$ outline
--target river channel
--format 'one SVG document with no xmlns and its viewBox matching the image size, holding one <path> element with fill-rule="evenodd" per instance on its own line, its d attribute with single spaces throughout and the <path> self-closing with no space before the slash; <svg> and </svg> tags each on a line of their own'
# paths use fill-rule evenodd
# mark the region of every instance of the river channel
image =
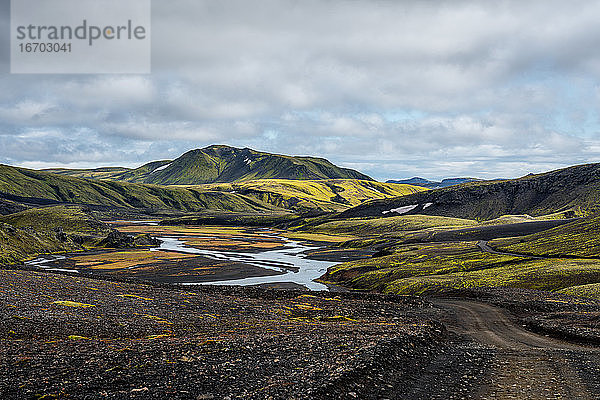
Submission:
<svg viewBox="0 0 600 400">
<path fill-rule="evenodd" d="M 43 256 L 26 263 L 49 271 L 80 273 L 84 275 L 89 272 L 126 277 L 136 277 L 187 286 L 192 285 L 262 285 L 273 286 L 295 284 L 311 290 L 328 290 L 327 286 L 315 281 L 337 262 L 310 259 L 306 254 L 320 248 L 281 236 L 271 230 L 258 230 L 243 234 L 215 233 L 192 228 L 180 229 L 170 227 L 144 226 L 137 224 L 131 231 L 150 233 L 162 241 L 160 245 L 151 249 L 120 250 Z M 239 274 L 230 272 L 238 266 L 245 272 Z M 209 270 L 210 273 L 194 275 L 195 270 Z M 182 272 L 183 264 L 186 269 Z M 152 275 L 148 272 L 152 268 Z M 166 279 L 170 276 L 176 278 Z"/>
</svg>

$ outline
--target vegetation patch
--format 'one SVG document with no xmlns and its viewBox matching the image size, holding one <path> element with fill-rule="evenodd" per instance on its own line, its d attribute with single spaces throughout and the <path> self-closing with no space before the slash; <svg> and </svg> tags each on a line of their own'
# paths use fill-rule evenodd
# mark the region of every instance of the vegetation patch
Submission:
<svg viewBox="0 0 600 400">
<path fill-rule="evenodd" d="M 500 239 L 490 242 L 491 245 L 506 252 L 511 252 L 535 255 L 560 257 L 563 256 L 588 258 L 600 258 L 600 215 L 583 218 L 561 226 L 535 234 L 518 238 Z"/>
<path fill-rule="evenodd" d="M 0 217 L 0 222 L 6 223 L 19 228 L 29 228 L 38 231 L 55 231 L 59 229 L 68 234 L 89 234 L 97 236 L 107 235 L 110 231 L 110 227 L 95 218 L 91 213 L 81 206 L 54 206 L 29 209 L 24 211 Z"/>
<path fill-rule="evenodd" d="M 77 302 L 71 301 L 55 301 L 51 304 L 55 304 L 64 306 L 80 308 L 84 308 L 95 307 L 95 305 Z"/>
<path fill-rule="evenodd" d="M 341 211 L 373 199 L 382 199 L 406 195 L 427 190 L 416 186 L 351 179 L 302 180 L 262 179 L 261 180 L 242 182 L 206 185 L 197 187 L 207 190 L 217 190 L 225 192 L 241 193 L 281 208 L 298 211 L 317 209 L 325 211 Z"/>
<path fill-rule="evenodd" d="M 92 340 L 88 337 L 76 335 L 69 335 L 67 338 L 67 339 L 72 340 Z"/>
<path fill-rule="evenodd" d="M 468 289 L 480 287 L 509 287 L 556 291 L 568 294 L 580 294 L 595 297 L 599 286 L 600 278 L 600 261 L 581 259 L 534 259 L 529 258 L 487 253 L 479 250 L 474 242 L 457 242 L 453 243 L 433 243 L 396 246 L 389 255 L 344 263 L 330 268 L 326 274 L 321 277 L 321 281 L 336 283 L 362 290 L 372 290 L 388 293 L 410 295 L 419 295 L 459 289 Z"/>
<path fill-rule="evenodd" d="M 461 242 L 457 243 L 438 243 L 404 246 L 400 246 L 393 249 L 393 254 L 348 262 L 329 268 L 327 273 L 319 279 L 326 282 L 338 283 L 358 289 L 383 290 L 392 282 L 399 279 L 421 276 L 449 274 L 456 272 L 462 273 L 500 266 L 513 265 L 521 262 L 523 258 L 484 253 L 477 247 L 475 242 Z"/>
<path fill-rule="evenodd" d="M 320 242 L 333 243 L 337 243 L 346 242 L 355 239 L 355 236 L 332 234 L 319 233 L 297 232 L 282 232 L 281 235 L 287 238 L 297 240 L 302 240 Z"/>
<path fill-rule="evenodd" d="M 275 207 L 254 198 L 235 193 L 216 191 L 209 191 L 199 188 L 168 187 L 96 180 L 97 181 L 8 166 L 0 165 L 0 197 L 9 200 L 42 204 L 61 203 L 91 204 L 112 207 L 134 208 L 155 211 L 159 210 L 200 211 L 209 209 L 231 211 L 258 211 L 273 210 Z"/>
<path fill-rule="evenodd" d="M 413 231 L 439 227 L 451 228 L 456 227 L 466 227 L 476 225 L 477 221 L 464 219 L 423 215 L 408 215 L 406 216 L 400 216 L 373 218 L 355 218 L 330 221 L 311 226 L 309 225 L 304 228 L 314 232 L 343 233 L 350 233 L 356 235 L 390 235 L 394 232 Z M 303 227 L 298 228 L 303 229 Z"/>
<path fill-rule="evenodd" d="M 420 294 L 440 292 L 456 289 L 464 289 L 482 287 L 508 287 L 555 291 L 568 288 L 572 286 L 579 286 L 585 283 L 600 282 L 600 263 L 587 260 L 533 260 L 510 266 L 500 267 L 462 273 L 456 273 L 399 279 L 386 284 L 383 289 L 383 293 L 408 294 Z"/>
</svg>

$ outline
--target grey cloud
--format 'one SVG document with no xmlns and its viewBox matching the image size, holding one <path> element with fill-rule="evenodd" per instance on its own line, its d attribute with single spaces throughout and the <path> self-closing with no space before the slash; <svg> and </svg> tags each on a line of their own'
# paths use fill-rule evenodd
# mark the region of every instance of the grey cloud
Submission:
<svg viewBox="0 0 600 400">
<path fill-rule="evenodd" d="M 598 137 L 600 125 L 598 116 L 600 55 L 595 49 L 600 37 L 600 1 L 511 1 L 489 2 L 465 1 L 316 1 L 268 0 L 260 1 L 153 1 L 153 75 L 0 75 L 0 161 L 26 165 L 134 164 L 161 158 L 171 158 L 188 149 L 219 142 L 273 152 L 323 156 L 384 179 L 423 174 L 431 179 L 451 175 L 512 176 L 599 158 L 600 146 L 589 138 Z M 8 26 L 7 14 L 0 14 L 0 31 Z M 0 36 L 0 50 L 8 44 Z"/>
</svg>

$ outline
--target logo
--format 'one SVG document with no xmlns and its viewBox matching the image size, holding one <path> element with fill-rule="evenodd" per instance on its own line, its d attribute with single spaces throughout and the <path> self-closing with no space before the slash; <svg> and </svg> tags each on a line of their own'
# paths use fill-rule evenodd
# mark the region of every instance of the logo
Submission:
<svg viewBox="0 0 600 400">
<path fill-rule="evenodd" d="M 151 4 L 149 0 L 11 0 L 11 73 L 150 73 L 150 24 Z"/>
</svg>

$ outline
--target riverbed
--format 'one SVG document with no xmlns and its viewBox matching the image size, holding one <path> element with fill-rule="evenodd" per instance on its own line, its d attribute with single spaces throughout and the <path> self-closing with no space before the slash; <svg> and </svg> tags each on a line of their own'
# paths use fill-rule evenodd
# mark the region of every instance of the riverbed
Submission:
<svg viewBox="0 0 600 400">
<path fill-rule="evenodd" d="M 201 227 L 163 227 L 138 223 L 119 227 L 123 231 L 131 233 L 150 233 L 161 240 L 161 245 L 152 248 L 99 251 L 43 256 L 28 262 L 28 265 L 55 272 L 90 273 L 157 281 L 186 286 L 195 285 L 256 285 L 276 287 L 300 287 L 310 290 L 328 290 L 327 286 L 315 281 L 337 262 L 311 259 L 307 254 L 323 247 L 286 238 L 271 230 L 249 230 L 241 228 Z"/>
</svg>

